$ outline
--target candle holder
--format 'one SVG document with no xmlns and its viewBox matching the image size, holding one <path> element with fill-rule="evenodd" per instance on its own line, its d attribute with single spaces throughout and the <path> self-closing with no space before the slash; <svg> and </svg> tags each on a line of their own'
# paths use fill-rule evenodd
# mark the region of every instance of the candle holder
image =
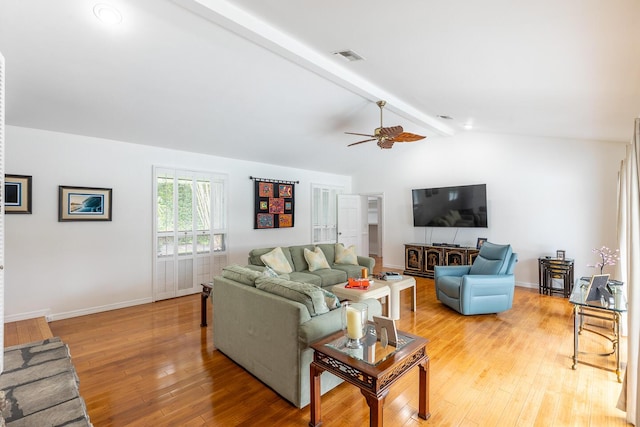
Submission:
<svg viewBox="0 0 640 427">
<path fill-rule="evenodd" d="M 368 305 L 361 303 L 356 303 L 348 301 L 344 301 L 342 304 L 342 328 L 345 334 L 346 340 L 345 347 L 354 349 L 362 347 L 364 338 L 365 328 L 368 316 Z"/>
</svg>

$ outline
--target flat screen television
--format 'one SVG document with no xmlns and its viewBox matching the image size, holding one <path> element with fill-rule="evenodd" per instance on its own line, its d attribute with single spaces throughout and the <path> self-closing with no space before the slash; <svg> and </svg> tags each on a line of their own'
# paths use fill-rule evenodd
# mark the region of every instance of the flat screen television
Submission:
<svg viewBox="0 0 640 427">
<path fill-rule="evenodd" d="M 486 184 L 417 189 L 412 189 L 413 218 L 415 227 L 471 227 L 488 228 L 487 210 Z"/>
</svg>

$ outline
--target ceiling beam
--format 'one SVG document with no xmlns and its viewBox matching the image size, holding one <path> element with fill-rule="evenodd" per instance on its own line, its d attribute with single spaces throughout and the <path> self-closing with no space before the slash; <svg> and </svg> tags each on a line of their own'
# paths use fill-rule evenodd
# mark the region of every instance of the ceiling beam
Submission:
<svg viewBox="0 0 640 427">
<path fill-rule="evenodd" d="M 427 115 L 376 85 L 337 63 L 333 55 L 320 53 L 274 27 L 225 0 L 171 0 L 175 3 L 211 22 L 216 24 L 312 72 L 372 102 L 383 100 L 387 101 L 386 109 L 431 131 L 444 136 L 449 136 L 455 133 L 451 127 L 447 126 L 435 117 Z"/>
</svg>

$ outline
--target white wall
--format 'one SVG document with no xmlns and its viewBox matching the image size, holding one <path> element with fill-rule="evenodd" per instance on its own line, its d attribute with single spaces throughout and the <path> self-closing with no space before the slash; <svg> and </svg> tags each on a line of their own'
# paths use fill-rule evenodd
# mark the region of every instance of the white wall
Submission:
<svg viewBox="0 0 640 427">
<path fill-rule="evenodd" d="M 575 258 L 575 276 L 594 274 L 595 270 L 586 266 L 598 262 L 591 250 L 603 246 L 616 247 L 616 210 L 617 172 L 624 155 L 624 144 L 592 141 L 528 137 L 464 132 L 449 138 L 433 138 L 411 144 L 396 144 L 392 150 L 386 150 L 387 161 L 357 172 L 353 177 L 353 192 L 364 194 L 384 191 L 384 265 L 391 268 L 404 268 L 404 243 L 454 242 L 466 246 L 475 246 L 477 237 L 486 237 L 495 243 L 511 243 L 520 256 L 516 269 L 516 280 L 520 285 L 537 287 L 538 279 L 537 258 L 546 255 L 555 255 L 556 249 L 565 249 L 568 258 Z M 487 183 L 489 229 L 472 229 L 414 228 L 412 221 L 411 188 Z"/>
<path fill-rule="evenodd" d="M 487 183 L 489 229 L 459 229 L 454 243 L 475 246 L 477 237 L 486 237 L 495 242 L 512 244 L 521 257 L 515 273 L 518 284 L 537 287 L 537 258 L 563 248 L 576 262 L 576 275 L 592 274 L 594 270 L 585 266 L 596 261 L 591 248 L 615 245 L 617 169 L 624 154 L 624 144 L 472 133 L 408 144 L 398 144 L 391 150 L 363 151 L 371 160 L 365 170 L 353 171 L 353 190 L 350 177 L 242 161 L 79 136 L 8 126 L 6 136 L 6 173 L 33 175 L 33 215 L 6 215 L 5 320 L 11 321 L 43 315 L 57 319 L 151 301 L 152 261 L 152 165 L 158 165 L 225 173 L 229 174 L 230 214 L 230 263 L 246 263 L 247 252 L 254 247 L 308 243 L 310 239 L 310 188 L 312 183 L 343 186 L 349 193 L 384 194 L 384 262 L 387 267 L 404 268 L 404 243 L 453 241 L 456 229 L 413 228 L 410 189 L 476 183 Z M 293 229 L 253 230 L 253 187 L 249 176 L 297 181 L 295 225 Z M 70 185 L 113 188 L 113 221 L 93 223 L 57 222 L 58 185 Z"/>
<path fill-rule="evenodd" d="M 350 177 L 163 149 L 81 136 L 8 126 L 6 130 L 6 173 L 33 175 L 33 215 L 6 215 L 5 264 L 5 320 L 10 321 L 45 315 L 52 320 L 152 301 L 152 166 L 157 165 L 225 173 L 229 175 L 229 231 L 230 263 L 246 263 L 249 249 L 264 246 L 302 244 L 311 242 L 310 219 L 310 190 L 312 182 L 345 187 L 347 193 L 351 188 Z M 295 225 L 292 229 L 253 230 L 253 184 L 249 175 L 256 177 L 300 181 L 296 186 Z M 88 223 L 78 222 L 58 222 L 58 185 L 113 188 L 113 221 Z"/>
</svg>

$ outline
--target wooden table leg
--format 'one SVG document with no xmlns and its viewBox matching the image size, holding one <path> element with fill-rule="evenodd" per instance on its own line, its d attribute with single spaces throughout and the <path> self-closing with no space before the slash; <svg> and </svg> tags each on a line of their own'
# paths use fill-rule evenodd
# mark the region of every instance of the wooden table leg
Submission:
<svg viewBox="0 0 640 427">
<path fill-rule="evenodd" d="M 212 288 L 210 284 L 200 284 L 203 288 L 201 295 L 201 327 L 207 327 L 207 309 L 206 302 L 211 292 Z"/>
<path fill-rule="evenodd" d="M 386 396 L 388 392 L 386 392 L 381 396 L 379 397 L 361 390 L 361 394 L 362 393 L 366 399 L 367 403 L 370 408 L 370 427 L 383 427 L 383 413 L 384 401 Z"/>
<path fill-rule="evenodd" d="M 419 365 L 419 409 L 418 416 L 421 418 L 426 420 L 430 418 L 429 401 L 429 369 L 430 361 L 428 357 L 427 357 L 426 361 Z"/>
<path fill-rule="evenodd" d="M 309 427 L 318 427 L 322 425 L 321 414 L 321 375 L 324 370 L 322 368 L 315 366 L 313 361 L 310 366 L 310 418 Z"/>
</svg>

